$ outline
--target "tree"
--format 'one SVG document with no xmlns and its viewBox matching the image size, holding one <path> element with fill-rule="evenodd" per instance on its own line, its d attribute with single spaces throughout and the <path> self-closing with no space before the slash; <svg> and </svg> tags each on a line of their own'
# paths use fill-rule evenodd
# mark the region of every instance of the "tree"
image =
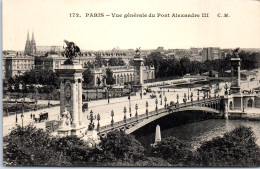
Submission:
<svg viewBox="0 0 260 169">
<path fill-rule="evenodd" d="M 83 73 L 83 77 L 85 85 L 86 84 L 90 84 L 88 83 L 92 82 L 93 77 L 91 72 L 90 68 L 87 68 Z"/>
<path fill-rule="evenodd" d="M 109 85 L 113 85 L 115 83 L 115 79 L 113 77 L 113 73 L 111 69 L 107 68 L 106 71 L 106 84 Z"/>
<path fill-rule="evenodd" d="M 125 64 L 125 63 L 121 57 L 113 57 L 109 59 L 108 62 L 109 66 L 124 66 Z"/>
<path fill-rule="evenodd" d="M 104 59 L 103 59 L 100 55 L 96 56 L 95 60 L 95 64 L 94 62 L 95 66 L 99 67 L 103 67 L 102 66 L 107 64 L 107 61 Z"/>
<path fill-rule="evenodd" d="M 198 154 L 197 161 L 198 165 L 203 166 L 225 166 L 232 167 L 236 166 L 237 167 L 255 167 L 260 165 L 260 148 L 256 143 L 256 139 L 255 135 L 250 127 L 240 126 L 230 132 L 226 133 L 223 137 L 216 137 L 209 141 L 204 142 L 197 150 Z"/>
<path fill-rule="evenodd" d="M 144 158 L 144 148 L 141 144 L 141 143 L 136 140 L 132 135 L 128 135 L 126 134 L 122 131 L 113 131 L 108 133 L 106 138 L 101 138 L 101 141 L 100 146 L 103 152 L 103 161 L 109 162 L 114 161 L 119 161 L 117 160 L 133 162 L 140 160 Z"/>
<path fill-rule="evenodd" d="M 65 158 L 60 158 L 61 161 L 57 160 L 60 156 L 60 153 L 56 152 L 54 148 L 54 140 L 50 136 L 50 135 L 41 129 L 37 129 L 36 127 L 30 126 L 26 126 L 23 128 L 20 126 L 11 131 L 11 133 L 4 138 L 4 146 L 3 157 L 6 165 L 19 166 L 46 166 L 53 165 L 58 166 L 67 163 Z"/>
<path fill-rule="evenodd" d="M 188 165 L 188 163 L 192 157 L 192 152 L 189 150 L 191 149 L 190 146 L 186 143 L 177 139 L 178 138 L 172 137 L 168 137 L 163 139 L 162 140 L 162 141 L 158 143 L 157 144 L 152 150 L 152 152 L 153 156 L 162 158 L 168 162 L 173 165 L 182 166 Z"/>
</svg>

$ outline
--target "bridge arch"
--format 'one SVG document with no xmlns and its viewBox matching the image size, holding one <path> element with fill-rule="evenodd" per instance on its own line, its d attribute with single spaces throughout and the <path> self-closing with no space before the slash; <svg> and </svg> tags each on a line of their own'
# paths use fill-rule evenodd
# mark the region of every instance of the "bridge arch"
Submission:
<svg viewBox="0 0 260 169">
<path fill-rule="evenodd" d="M 130 126 L 126 127 L 125 133 L 129 134 L 141 128 L 147 124 L 148 124 L 154 121 L 170 114 L 175 113 L 175 111 L 173 110 L 169 110 L 168 112 L 162 113 L 155 116 L 150 117 L 145 119 L 145 120 L 140 121 L 137 123 L 133 124 Z M 186 112 L 195 111 L 193 110 L 201 111 L 208 114 L 219 114 L 220 112 L 221 111 L 210 108 L 206 107 L 190 106 L 192 107 L 187 107 L 181 108 L 176 112 Z"/>
</svg>

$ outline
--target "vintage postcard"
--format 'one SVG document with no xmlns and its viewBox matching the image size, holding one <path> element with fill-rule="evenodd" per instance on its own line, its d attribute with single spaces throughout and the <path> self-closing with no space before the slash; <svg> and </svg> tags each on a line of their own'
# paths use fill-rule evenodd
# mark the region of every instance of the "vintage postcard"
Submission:
<svg viewBox="0 0 260 169">
<path fill-rule="evenodd" d="M 34 167 L 184 167 L 260 167 L 260 161 L 260 1 L 252 0 L 92 0 L 2 0 L 2 50 L 1 54 L 2 72 L 2 126 L 3 166 Z"/>
</svg>

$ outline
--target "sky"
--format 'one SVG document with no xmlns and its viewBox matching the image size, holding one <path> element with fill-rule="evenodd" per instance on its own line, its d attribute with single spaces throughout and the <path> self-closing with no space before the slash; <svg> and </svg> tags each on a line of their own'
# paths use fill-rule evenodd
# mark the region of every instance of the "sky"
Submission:
<svg viewBox="0 0 260 169">
<path fill-rule="evenodd" d="M 64 39 L 75 42 L 81 49 L 88 50 L 110 50 L 117 47 L 124 49 L 134 49 L 138 47 L 142 49 L 154 49 L 161 45 L 166 49 L 198 47 L 210 47 L 233 48 L 237 47 L 246 48 L 260 48 L 260 2 L 255 0 L 3 0 L 2 5 L 2 38 L 3 50 L 24 50 L 26 40 L 28 31 L 30 32 L 30 38 L 33 30 L 37 46 L 61 46 L 65 45 L 63 41 Z M 129 13 L 148 14 L 152 13 L 156 15 L 159 13 L 172 15 L 172 13 L 185 14 L 197 14 L 208 13 L 209 17 L 188 18 L 182 17 L 134 17 L 129 18 L 119 17 L 112 17 L 110 13 L 125 14 Z M 103 13 L 111 16 L 99 17 L 85 17 L 85 13 Z M 79 13 L 80 17 L 70 17 L 70 13 L 75 13 Z M 222 16 L 226 12 L 230 17 L 218 17 L 219 12 Z"/>
</svg>

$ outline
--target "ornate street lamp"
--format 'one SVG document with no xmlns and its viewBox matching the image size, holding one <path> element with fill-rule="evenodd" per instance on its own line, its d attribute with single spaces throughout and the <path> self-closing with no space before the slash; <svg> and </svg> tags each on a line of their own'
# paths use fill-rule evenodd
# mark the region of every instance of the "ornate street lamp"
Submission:
<svg viewBox="0 0 260 169">
<path fill-rule="evenodd" d="M 148 101 L 146 101 L 146 115 L 148 116 L 149 115 L 148 108 Z"/>
<path fill-rule="evenodd" d="M 161 102 L 160 100 L 160 105 L 162 105 L 162 94 L 160 94 Z"/>
<path fill-rule="evenodd" d="M 100 118 L 101 120 L 99 113 L 97 116 L 98 125 L 97 123 L 97 131 L 99 131 L 100 125 L 99 120 L 100 122 Z"/>
<path fill-rule="evenodd" d="M 225 95 L 229 94 L 228 93 L 227 88 L 228 90 L 227 82 L 224 87 L 225 91 Z"/>
<path fill-rule="evenodd" d="M 192 104 L 193 106 L 193 92 L 191 92 L 190 96 Z"/>
<path fill-rule="evenodd" d="M 125 106 L 123 111 L 124 113 L 124 121 L 126 124 L 126 113 L 127 111 Z"/>
<path fill-rule="evenodd" d="M 189 94 L 190 88 L 188 88 L 188 101 L 189 99 Z"/>
<path fill-rule="evenodd" d="M 156 107 L 156 112 L 158 116 L 158 107 L 157 106 L 158 102 L 157 97 L 155 101 Z"/>
<path fill-rule="evenodd" d="M 166 95 L 164 99 L 165 103 L 165 109 L 167 109 L 167 103 L 166 105 L 167 101 L 167 98 Z"/>
<path fill-rule="evenodd" d="M 110 103 L 110 99 L 109 101 L 110 98 L 109 93 L 109 89 L 107 87 L 107 93 L 108 103 Z"/>
<path fill-rule="evenodd" d="M 130 93 L 128 97 L 129 103 L 129 107 L 130 119 L 132 115 L 131 112 L 131 96 Z"/>
<path fill-rule="evenodd" d="M 114 111 L 112 109 L 111 114 L 112 119 L 111 122 L 111 126 L 113 126 L 114 122 L 113 118 L 114 114 Z"/>
<path fill-rule="evenodd" d="M 178 93 L 176 97 L 177 99 L 177 103 L 179 103 L 178 98 L 179 100 L 179 96 Z"/>
<path fill-rule="evenodd" d="M 204 101 L 206 98 L 206 93 L 204 89 L 203 96 Z"/>
<path fill-rule="evenodd" d="M 18 123 L 17 110 L 18 109 L 17 106 L 17 99 L 15 100 L 16 108 L 15 114 L 16 116 L 16 125 Z"/>
<path fill-rule="evenodd" d="M 186 99 L 186 93 L 184 93 L 184 96 L 183 101 L 186 106 L 187 97 Z"/>
<path fill-rule="evenodd" d="M 136 103 L 135 108 L 136 110 L 135 117 L 138 118 L 138 114 L 137 109 L 138 111 L 138 105 Z"/>
<path fill-rule="evenodd" d="M 50 108 L 50 96 L 48 96 L 48 108 Z"/>
<path fill-rule="evenodd" d="M 93 111 L 91 109 L 90 114 L 90 116 L 87 115 L 87 119 L 91 121 L 90 122 L 88 126 L 88 130 L 90 130 L 90 131 L 94 129 L 95 126 L 93 121 L 96 119 L 96 116 L 93 115 Z"/>
<path fill-rule="evenodd" d="M 198 98 L 197 99 L 199 103 L 199 89 L 197 92 Z"/>
</svg>

